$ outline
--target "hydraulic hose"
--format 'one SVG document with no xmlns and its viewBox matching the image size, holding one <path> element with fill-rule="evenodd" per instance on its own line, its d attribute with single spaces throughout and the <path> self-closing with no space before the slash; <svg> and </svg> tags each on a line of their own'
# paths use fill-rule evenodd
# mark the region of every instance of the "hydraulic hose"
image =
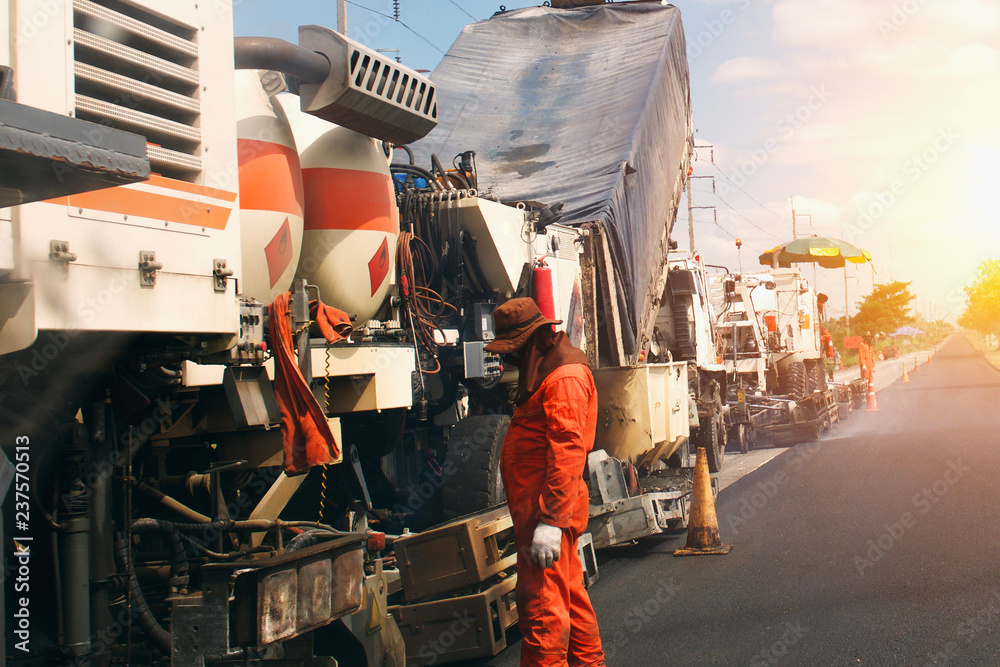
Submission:
<svg viewBox="0 0 1000 667">
<path fill-rule="evenodd" d="M 237 69 L 252 69 L 273 70 L 287 74 L 307 83 L 319 83 L 325 80 L 330 73 L 331 65 L 325 56 L 277 38 L 252 36 L 235 38 L 235 65 Z"/>
<path fill-rule="evenodd" d="M 128 540 L 120 533 L 115 543 L 115 554 L 120 569 L 127 575 L 129 592 L 140 624 L 154 643 L 169 656 L 171 651 L 171 635 L 159 622 L 153 615 L 139 585 L 129 554 Z"/>
<path fill-rule="evenodd" d="M 409 165 L 413 166 L 415 163 L 414 155 L 412 150 L 409 146 L 404 144 L 405 145 L 394 145 L 393 148 L 398 150 L 402 150 L 407 153 L 409 160 Z"/>
<path fill-rule="evenodd" d="M 338 534 L 328 531 L 320 529 L 310 529 L 294 537 L 285 547 L 285 552 L 297 551 L 318 543 L 324 538 L 331 539 L 339 536 Z"/>
<path fill-rule="evenodd" d="M 187 554 L 180 538 L 175 531 L 171 523 L 148 518 L 132 521 L 131 528 L 133 533 L 156 533 L 165 536 L 172 549 L 171 558 L 171 578 L 169 583 L 171 594 L 176 594 L 179 589 L 186 588 L 189 581 Z"/>
<path fill-rule="evenodd" d="M 208 524 L 212 522 L 208 516 L 201 514 L 173 498 L 152 487 L 141 481 L 137 481 L 133 483 L 136 489 L 155 500 L 164 506 L 183 516 L 187 519 L 202 524 Z"/>
<path fill-rule="evenodd" d="M 406 173 L 423 178 L 427 181 L 429 187 L 439 190 L 443 189 L 438 180 L 428 171 L 420 167 L 411 164 L 393 163 L 390 166 L 390 172 L 401 172 Z"/>
<path fill-rule="evenodd" d="M 451 178 L 457 180 L 462 189 L 467 190 L 471 189 L 469 184 L 466 178 L 462 174 L 457 171 L 455 171 L 449 174 L 446 174 L 446 178 Z"/>
</svg>

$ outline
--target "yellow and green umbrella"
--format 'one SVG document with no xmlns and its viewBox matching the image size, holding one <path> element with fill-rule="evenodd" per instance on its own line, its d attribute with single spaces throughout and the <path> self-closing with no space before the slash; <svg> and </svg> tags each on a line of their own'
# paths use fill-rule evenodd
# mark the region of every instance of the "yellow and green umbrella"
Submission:
<svg viewBox="0 0 1000 667">
<path fill-rule="evenodd" d="M 760 264 L 777 268 L 790 268 L 792 263 L 814 263 L 825 268 L 843 268 L 847 262 L 860 264 L 871 261 L 871 254 L 843 240 L 817 236 L 810 236 L 797 239 L 777 246 L 759 256 Z"/>
</svg>

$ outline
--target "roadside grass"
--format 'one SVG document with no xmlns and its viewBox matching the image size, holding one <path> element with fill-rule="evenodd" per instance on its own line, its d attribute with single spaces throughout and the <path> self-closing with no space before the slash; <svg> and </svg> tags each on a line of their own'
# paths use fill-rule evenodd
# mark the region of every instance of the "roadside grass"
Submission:
<svg viewBox="0 0 1000 667">
<path fill-rule="evenodd" d="M 1000 369 L 1000 342 L 994 336 L 992 339 L 978 332 L 967 330 L 962 330 L 962 332 L 967 338 L 977 351 L 983 353 L 986 359 L 995 367 Z"/>
</svg>

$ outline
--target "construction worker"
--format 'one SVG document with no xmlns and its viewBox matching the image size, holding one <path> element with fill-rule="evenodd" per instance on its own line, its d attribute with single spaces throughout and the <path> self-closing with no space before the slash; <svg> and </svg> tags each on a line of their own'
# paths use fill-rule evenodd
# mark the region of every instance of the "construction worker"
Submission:
<svg viewBox="0 0 1000 667">
<path fill-rule="evenodd" d="M 825 327 L 821 327 L 821 352 L 824 358 L 829 381 L 834 382 L 834 370 L 836 365 L 835 358 L 836 351 L 832 336 Z"/>
<path fill-rule="evenodd" d="M 577 539 L 588 523 L 588 490 L 582 478 L 587 456 L 593 447 L 597 413 L 596 388 L 584 353 L 572 345 L 564 332 L 554 332 L 552 325 L 562 322 L 545 318 L 532 298 L 518 298 L 508 301 L 494 311 L 495 338 L 485 349 L 504 355 L 519 368 L 518 403 L 502 446 L 501 474 L 514 528 L 518 575 L 516 593 L 519 623 L 522 634 L 521 667 L 575 666 L 586 667 L 606 665 L 596 617 L 583 583 L 582 566 L 576 552 Z"/>
</svg>

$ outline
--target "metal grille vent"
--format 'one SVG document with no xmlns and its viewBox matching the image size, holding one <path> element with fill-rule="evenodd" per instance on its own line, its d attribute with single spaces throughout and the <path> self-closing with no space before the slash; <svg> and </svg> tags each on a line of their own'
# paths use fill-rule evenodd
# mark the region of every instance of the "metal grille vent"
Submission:
<svg viewBox="0 0 1000 667">
<path fill-rule="evenodd" d="M 425 136 L 437 125 L 436 88 L 431 81 L 412 70 L 331 30 L 317 26 L 299 26 L 299 46 L 324 55 L 331 64 L 330 74 L 322 83 L 300 85 L 301 110 L 376 139 L 396 144 L 408 144 Z"/>
<path fill-rule="evenodd" d="M 426 80 L 418 79 L 403 71 L 391 60 L 381 58 L 352 48 L 350 56 L 350 80 L 354 87 L 381 98 L 395 105 L 403 107 L 413 112 L 432 119 L 437 119 L 436 88 Z"/>
<path fill-rule="evenodd" d="M 202 169 L 200 154 L 201 139 L 197 31 L 119 0 L 74 0 L 75 113 L 77 117 L 145 136 L 148 142 L 148 155 L 154 171 L 171 177 L 194 181 Z"/>
</svg>

